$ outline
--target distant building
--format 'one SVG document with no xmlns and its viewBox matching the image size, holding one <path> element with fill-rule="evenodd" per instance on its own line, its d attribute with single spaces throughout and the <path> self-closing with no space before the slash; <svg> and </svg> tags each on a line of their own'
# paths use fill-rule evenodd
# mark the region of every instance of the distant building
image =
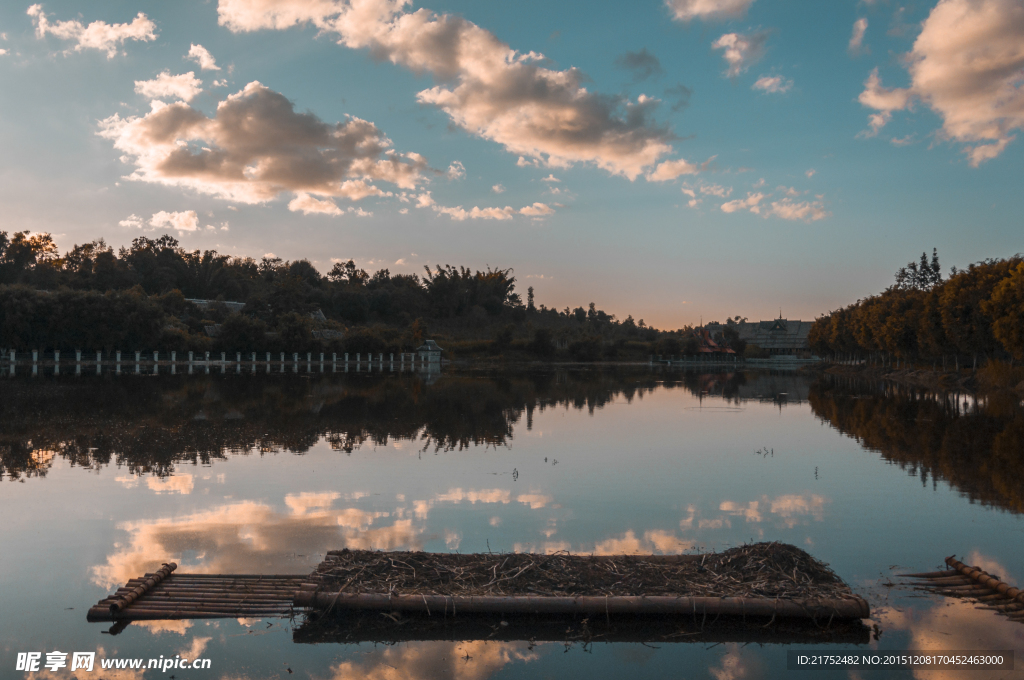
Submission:
<svg viewBox="0 0 1024 680">
<path fill-rule="evenodd" d="M 700 354 L 723 355 L 732 355 L 736 352 L 724 344 L 720 344 L 713 340 L 712 335 L 712 330 L 709 328 L 699 328 L 694 330 L 694 335 L 698 341 Z"/>
<path fill-rule="evenodd" d="M 439 347 L 434 340 L 428 339 L 419 347 L 416 350 L 418 357 L 421 362 L 434 363 L 439 363 L 441 359 L 442 348 Z"/>
<path fill-rule="evenodd" d="M 756 345 L 771 355 L 809 355 L 808 335 L 813 323 L 812 321 L 789 320 L 780 318 L 769 321 L 749 322 L 741 322 L 733 326 L 739 334 L 740 339 L 749 344 Z"/>
</svg>

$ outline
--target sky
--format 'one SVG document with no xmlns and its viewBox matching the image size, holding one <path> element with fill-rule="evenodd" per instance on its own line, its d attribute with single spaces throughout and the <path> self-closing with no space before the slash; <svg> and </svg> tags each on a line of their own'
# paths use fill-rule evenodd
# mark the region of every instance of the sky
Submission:
<svg viewBox="0 0 1024 680">
<path fill-rule="evenodd" d="M 100 237 L 116 247 L 169 232 L 185 247 L 259 258 L 310 259 L 322 273 L 348 258 L 369 271 L 422 274 L 424 265 L 513 268 L 520 292 L 533 285 L 538 303 L 559 309 L 593 303 L 610 313 L 666 329 L 729 317 L 809 319 L 885 288 L 898 267 L 935 247 L 945 268 L 1024 251 L 1024 85 L 1024 4 L 1019 0 L 855 1 L 784 0 L 488 1 L 447 0 L 182 0 L 174 3 L 52 0 L 38 4 L 4 2 L 0 13 L 0 230 L 51 233 L 62 251 Z"/>
</svg>

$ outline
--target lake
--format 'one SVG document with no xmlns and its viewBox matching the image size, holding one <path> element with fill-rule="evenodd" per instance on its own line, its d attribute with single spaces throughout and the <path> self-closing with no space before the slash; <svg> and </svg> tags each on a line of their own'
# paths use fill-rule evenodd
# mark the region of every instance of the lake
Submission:
<svg viewBox="0 0 1024 680">
<path fill-rule="evenodd" d="M 974 604 L 913 589 L 895 574 L 936 570 L 950 554 L 1024 586 L 1024 410 L 1016 397 L 971 398 L 791 373 L 750 372 L 697 374 L 656 368 L 540 368 L 509 372 L 483 371 L 306 373 L 158 375 L 6 375 L 0 381 L 0 600 L 0 677 L 31 677 L 14 669 L 18 652 L 93 651 L 100 658 L 204 657 L 211 669 L 177 671 L 177 678 L 549 678 L 584 677 L 787 678 L 786 650 L 1016 650 L 1018 669 L 1024 669 L 1024 626 Z M 300 619 L 157 621 L 118 626 L 85 622 L 86 610 L 124 582 L 174 559 L 182 572 L 298 574 L 310 572 L 328 551 L 342 548 L 476 552 L 666 553 L 717 551 L 758 540 L 792 543 L 826 563 L 872 605 L 872 633 L 862 645 L 687 642 L 405 641 L 390 645 L 303 638 Z M 814 672 L 806 677 L 963 677 L 963 673 L 901 669 Z M 176 673 L 124 671 L 104 677 L 149 678 Z M 102 677 L 63 669 L 39 677 Z M 983 677 L 1024 677 L 1024 670 L 984 672 Z"/>
</svg>

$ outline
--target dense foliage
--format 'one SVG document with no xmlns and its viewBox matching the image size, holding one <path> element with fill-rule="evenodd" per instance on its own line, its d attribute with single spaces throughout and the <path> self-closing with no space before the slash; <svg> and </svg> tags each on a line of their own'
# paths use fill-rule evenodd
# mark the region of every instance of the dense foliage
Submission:
<svg viewBox="0 0 1024 680">
<path fill-rule="evenodd" d="M 62 256 L 50 236 L 0 232 L 0 347 L 48 350 L 162 350 L 391 352 L 410 351 L 428 335 L 447 342 L 446 349 L 457 349 L 460 354 L 521 352 L 536 356 L 593 360 L 658 352 L 657 339 L 685 335 L 689 328 L 665 335 L 630 317 L 621 322 L 592 304 L 562 311 L 535 305 L 531 287 L 526 304 L 515 290 L 516 280 L 511 269 L 476 270 L 440 265 L 421 276 L 379 270 L 372 274 L 342 259 L 324 276 L 308 260 L 232 257 L 212 251 L 185 251 L 173 237 L 136 238 L 129 247 L 115 251 L 101 239 L 74 247 Z M 245 303 L 240 313 L 218 301 Z M 216 301 L 207 305 L 192 305 L 191 299 Z"/>
<path fill-rule="evenodd" d="M 969 358 L 976 366 L 978 359 L 1024 359 L 1024 258 L 1018 255 L 1007 259 L 992 259 L 977 263 L 962 271 L 953 269 L 948 279 L 942 279 L 936 253 L 930 263 L 922 253 L 921 263 L 912 263 L 897 272 L 896 283 L 881 294 L 867 298 L 817 319 L 810 332 L 809 339 L 812 349 L 820 355 L 843 359 L 863 359 L 884 363 L 925 361 L 959 366 L 962 358 Z"/>
</svg>

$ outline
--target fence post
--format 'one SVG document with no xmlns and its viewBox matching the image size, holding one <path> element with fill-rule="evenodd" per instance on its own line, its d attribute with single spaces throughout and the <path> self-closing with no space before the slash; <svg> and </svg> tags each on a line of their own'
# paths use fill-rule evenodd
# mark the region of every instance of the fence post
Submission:
<svg viewBox="0 0 1024 680">
<path fill-rule="evenodd" d="M 158 363 L 159 361 L 159 355 L 157 351 L 153 351 L 153 359 L 154 363 Z"/>
<path fill-rule="evenodd" d="M 176 363 L 176 351 L 172 351 L 171 354 L 171 360 L 172 364 Z M 172 374 L 173 372 L 173 365 L 172 367 Z"/>
<path fill-rule="evenodd" d="M 55 364 L 59 363 L 60 359 L 60 351 L 55 349 L 54 354 L 54 360 Z"/>
<path fill-rule="evenodd" d="M 32 360 L 34 364 L 38 362 L 38 350 L 32 350 Z"/>
</svg>

